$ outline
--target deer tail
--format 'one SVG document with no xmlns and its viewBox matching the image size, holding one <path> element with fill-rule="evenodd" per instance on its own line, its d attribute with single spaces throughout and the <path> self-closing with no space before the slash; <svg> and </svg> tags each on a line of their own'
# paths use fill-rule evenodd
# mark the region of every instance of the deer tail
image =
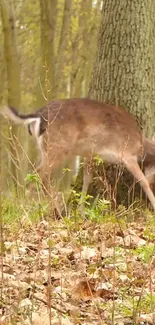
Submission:
<svg viewBox="0 0 155 325">
<path fill-rule="evenodd" d="M 17 124 L 21 124 L 28 125 L 29 133 L 34 136 L 37 137 L 40 135 L 40 128 L 41 120 L 41 116 L 37 115 L 36 113 L 26 114 L 19 113 L 18 110 L 13 107 L 7 107 L 7 106 L 3 109 L 2 114 L 5 118 L 7 118 Z"/>
</svg>

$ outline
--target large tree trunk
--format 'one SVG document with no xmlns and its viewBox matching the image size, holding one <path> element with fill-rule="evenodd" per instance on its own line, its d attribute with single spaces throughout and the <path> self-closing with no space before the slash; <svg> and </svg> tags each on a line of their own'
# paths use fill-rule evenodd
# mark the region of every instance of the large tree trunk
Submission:
<svg viewBox="0 0 155 325">
<path fill-rule="evenodd" d="M 7 1 L 1 0 L 1 10 L 3 27 L 4 39 L 4 46 L 5 54 L 7 69 L 8 93 L 8 105 L 16 107 L 20 107 L 21 92 L 20 87 L 20 68 L 18 55 L 17 48 L 15 22 L 13 7 L 13 3 L 12 0 Z M 16 186 L 19 179 L 19 175 L 18 171 L 19 167 L 18 152 L 18 144 L 16 140 L 17 138 L 17 129 L 14 124 L 10 129 L 9 127 L 11 140 L 10 143 L 10 156 L 11 173 Z"/>
<path fill-rule="evenodd" d="M 103 3 L 102 18 L 99 35 L 98 48 L 89 91 L 90 97 L 115 104 L 118 104 L 129 110 L 137 119 L 140 125 L 145 129 L 145 133 L 150 136 L 154 133 L 155 129 L 155 67 L 154 62 L 155 40 L 155 4 L 154 0 L 125 1 L 113 0 L 105 0 Z"/>
<path fill-rule="evenodd" d="M 90 85 L 89 97 L 122 106 L 135 116 L 139 125 L 147 136 L 152 136 L 155 131 L 155 67 L 154 62 L 155 40 L 155 4 L 154 0 L 129 1 L 125 0 L 121 1 L 117 0 L 105 0 L 103 4 L 102 19 L 99 34 L 99 38 L 97 52 Z M 118 204 L 126 202 L 128 205 L 133 199 L 133 194 L 129 200 L 128 194 L 132 187 L 133 181 L 126 172 L 122 181 L 118 182 L 119 177 L 110 171 L 108 179 L 108 189 L 106 193 L 110 192 L 111 197 L 116 199 Z M 90 191 L 94 194 L 94 185 Z M 103 176 L 103 172 L 100 169 L 100 172 Z"/>
<path fill-rule="evenodd" d="M 137 2 L 124 0 L 125 1 L 113 0 L 104 0 L 103 5 L 102 14 L 97 51 L 90 84 L 89 95 L 91 98 L 122 106 L 135 116 L 139 125 L 147 136 L 153 136 L 155 129 L 155 70 L 154 59 L 155 41 L 154 37 L 155 33 L 155 3 L 153 0 L 145 1 L 141 0 Z M 134 181 L 127 171 L 122 170 L 120 166 L 114 167 L 100 165 L 99 169 L 91 167 L 94 172 L 94 181 L 89 190 L 89 194 L 94 195 L 99 195 L 112 201 L 114 205 L 123 204 L 130 205 L 135 197 L 140 195 L 141 191 L 138 184 L 133 187 Z"/>
</svg>

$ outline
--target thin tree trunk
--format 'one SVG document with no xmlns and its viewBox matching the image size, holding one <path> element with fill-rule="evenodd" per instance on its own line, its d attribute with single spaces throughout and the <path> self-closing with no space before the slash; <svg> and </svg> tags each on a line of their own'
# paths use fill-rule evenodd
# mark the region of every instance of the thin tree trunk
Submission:
<svg viewBox="0 0 155 325">
<path fill-rule="evenodd" d="M 47 103 L 49 99 L 55 98 L 55 31 L 57 15 L 57 0 L 40 0 L 40 14 L 41 36 L 41 65 L 39 74 L 37 94 L 36 95 L 36 107 L 42 106 L 43 104 Z"/>
<path fill-rule="evenodd" d="M 93 57 L 96 49 L 96 37 L 98 30 L 100 19 L 100 5 L 101 1 L 98 2 L 94 8 L 92 1 L 87 0 L 81 2 L 79 13 L 78 25 L 79 25 L 78 31 L 76 37 L 72 41 L 72 57 L 71 55 L 72 67 L 70 80 L 71 88 L 71 97 L 83 97 L 87 96 L 88 92 L 88 85 L 90 81 L 90 75 L 92 68 Z"/>
<path fill-rule="evenodd" d="M 4 120 L 1 115 L 0 118 L 0 180 L 1 178 L 0 187 L 1 189 L 4 188 L 6 177 L 7 174 L 5 169 L 4 168 L 7 162 L 6 159 L 3 154 L 6 143 L 6 140 L 4 136 L 5 131 L 3 125 L 4 127 Z M 6 85 L 5 84 L 5 72 L 6 68 L 4 54 L 3 49 L 0 53 L 0 60 L 1 64 L 0 69 L 0 105 L 3 103 L 4 99 L 4 90 Z"/>
<path fill-rule="evenodd" d="M 60 39 L 57 54 L 56 73 L 56 78 L 57 82 L 56 87 L 56 97 L 64 97 L 67 92 L 67 74 L 65 70 L 66 64 L 67 51 L 69 40 L 69 33 L 71 18 L 72 4 L 72 0 L 65 0 L 64 3 L 64 7 L 62 23 L 60 37 Z"/>
</svg>

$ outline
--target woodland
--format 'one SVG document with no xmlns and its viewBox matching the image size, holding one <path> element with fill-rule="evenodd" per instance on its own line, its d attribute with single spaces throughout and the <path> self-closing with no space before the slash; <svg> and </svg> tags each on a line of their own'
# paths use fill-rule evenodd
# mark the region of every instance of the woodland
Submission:
<svg viewBox="0 0 155 325">
<path fill-rule="evenodd" d="M 0 324 L 7 325 L 135 325 L 155 324 L 155 214 L 139 185 L 123 167 L 106 165 L 98 155 L 92 160 L 90 168 L 93 174 L 93 179 L 86 194 L 81 191 L 85 169 L 83 158 L 78 156 L 61 164 L 51 179 L 51 188 L 57 188 L 47 196 L 42 189 L 41 182 L 35 172 L 38 155 L 36 144 L 26 127 L 12 123 L 1 114 L 6 106 L 14 107 L 21 112 L 27 114 L 47 105 L 51 100 L 67 98 L 89 98 L 120 106 L 134 116 L 142 133 L 150 139 L 154 139 L 155 129 L 155 0 L 0 0 L 0 188 Z"/>
</svg>

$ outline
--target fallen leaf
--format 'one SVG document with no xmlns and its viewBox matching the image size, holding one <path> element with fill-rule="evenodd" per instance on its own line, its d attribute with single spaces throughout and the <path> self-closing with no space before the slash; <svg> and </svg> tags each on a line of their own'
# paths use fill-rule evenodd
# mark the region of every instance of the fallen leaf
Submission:
<svg viewBox="0 0 155 325">
<path fill-rule="evenodd" d="M 150 324 L 155 324 L 155 313 L 151 313 L 147 314 L 141 314 L 137 319 L 138 322 L 146 322 Z"/>
<path fill-rule="evenodd" d="M 84 246 L 81 251 L 82 252 L 79 252 L 75 254 L 75 258 L 84 259 L 88 259 L 88 260 L 96 256 L 97 254 L 97 249 L 88 247 L 86 246 Z"/>
<path fill-rule="evenodd" d="M 80 281 L 75 287 L 72 291 L 72 298 L 80 300 L 81 299 L 85 301 L 92 299 L 95 293 L 94 286 L 95 288 L 95 283 L 93 283 L 90 281 L 82 280 L 84 281 Z"/>
</svg>

